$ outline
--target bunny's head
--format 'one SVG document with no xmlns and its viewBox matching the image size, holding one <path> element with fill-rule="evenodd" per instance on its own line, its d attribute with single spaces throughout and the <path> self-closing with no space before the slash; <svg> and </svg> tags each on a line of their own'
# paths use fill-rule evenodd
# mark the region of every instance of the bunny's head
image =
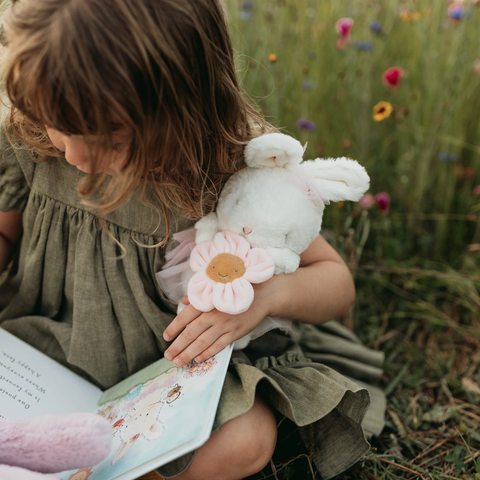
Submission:
<svg viewBox="0 0 480 480">
<path fill-rule="evenodd" d="M 332 201 L 358 201 L 369 187 L 369 178 L 364 168 L 355 161 L 346 158 L 332 159 L 319 159 L 303 162 L 304 147 L 296 140 L 289 136 L 278 133 L 272 133 L 256 138 L 249 143 L 245 150 L 246 168 L 236 173 L 228 180 L 221 194 L 213 221 L 205 219 L 197 224 L 197 243 L 206 239 L 219 231 L 228 231 L 245 236 L 252 246 L 267 249 L 275 259 L 276 273 L 290 273 L 298 267 L 300 255 L 319 234 L 321 227 L 324 207 Z M 205 234 L 207 228 L 211 229 L 214 224 L 214 230 Z M 285 256 L 289 257 L 290 261 L 284 262 Z"/>
<path fill-rule="evenodd" d="M 302 162 L 304 149 L 300 143 L 291 137 L 276 132 L 256 138 L 246 146 L 245 157 L 248 167 L 232 176 L 223 190 L 217 210 L 220 231 L 225 230 L 244 235 L 253 246 L 267 248 L 287 248 L 298 255 L 304 251 L 320 232 L 324 207 L 331 201 L 340 201 L 345 200 L 358 201 L 368 188 L 369 178 L 364 168 L 355 161 L 344 158 Z"/>
</svg>

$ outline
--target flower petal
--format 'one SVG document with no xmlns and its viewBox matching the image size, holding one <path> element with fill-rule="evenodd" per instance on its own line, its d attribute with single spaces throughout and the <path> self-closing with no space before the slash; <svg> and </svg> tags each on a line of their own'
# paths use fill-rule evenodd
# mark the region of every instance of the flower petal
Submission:
<svg viewBox="0 0 480 480">
<path fill-rule="evenodd" d="M 239 235 L 229 232 L 220 232 L 215 235 L 213 241 L 215 246 L 219 253 L 230 253 L 239 257 L 243 260 L 246 258 L 247 254 L 251 247 L 248 241 L 243 237 Z"/>
<path fill-rule="evenodd" d="M 206 268 L 212 259 L 219 253 L 213 242 L 214 241 L 206 241 L 199 244 L 195 247 L 191 253 L 190 258 L 190 265 L 193 271 L 196 272 Z"/>
<path fill-rule="evenodd" d="M 197 272 L 190 280 L 187 289 L 188 299 L 193 307 L 203 312 L 208 312 L 214 309 L 213 298 L 213 293 L 214 283 L 206 274 L 205 270 Z"/>
<path fill-rule="evenodd" d="M 245 312 L 252 304 L 254 297 L 254 291 L 252 286 L 248 281 L 243 278 L 240 278 L 225 284 L 219 283 L 215 283 L 213 293 L 213 304 L 216 309 L 222 312 L 230 314 L 239 314 Z"/>
<path fill-rule="evenodd" d="M 244 263 L 246 270 L 243 278 L 252 283 L 262 283 L 269 279 L 274 275 L 275 265 L 271 255 L 265 250 L 261 248 L 252 248 L 248 253 Z"/>
</svg>

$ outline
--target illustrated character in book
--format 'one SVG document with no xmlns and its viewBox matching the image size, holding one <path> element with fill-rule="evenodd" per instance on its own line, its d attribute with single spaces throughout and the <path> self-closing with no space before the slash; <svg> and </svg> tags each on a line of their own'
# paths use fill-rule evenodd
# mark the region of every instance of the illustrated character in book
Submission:
<svg viewBox="0 0 480 480">
<path fill-rule="evenodd" d="M 83 469 L 79 470 L 74 474 L 69 477 L 69 480 L 86 480 L 93 474 L 92 469 L 93 468 L 89 468 L 87 469 Z"/>
<path fill-rule="evenodd" d="M 158 390 L 151 391 L 152 386 L 151 383 L 157 381 L 164 381 L 159 376 L 160 380 L 155 379 L 145 384 L 143 388 L 147 390 L 149 383 L 150 386 L 145 397 L 140 393 L 138 402 L 129 411 L 123 420 L 116 422 L 120 436 L 121 444 L 113 458 L 112 465 L 115 465 L 132 447 L 138 440 L 142 437 L 149 441 L 157 439 L 163 434 L 164 426 L 159 417 L 164 404 L 170 404 L 179 398 L 183 387 L 177 384 Z"/>
<path fill-rule="evenodd" d="M 112 460 L 112 465 L 115 465 L 132 447 L 142 436 L 149 441 L 159 438 L 163 433 L 164 427 L 158 417 L 164 404 L 158 397 L 158 392 L 154 392 L 142 402 L 139 402 L 136 406 L 131 408 L 123 422 L 120 426 L 118 431 L 122 442 Z"/>
<path fill-rule="evenodd" d="M 175 401 L 181 396 L 181 392 L 183 388 L 183 387 L 177 384 L 173 389 L 171 389 L 163 399 L 164 403 L 171 404 Z"/>
</svg>

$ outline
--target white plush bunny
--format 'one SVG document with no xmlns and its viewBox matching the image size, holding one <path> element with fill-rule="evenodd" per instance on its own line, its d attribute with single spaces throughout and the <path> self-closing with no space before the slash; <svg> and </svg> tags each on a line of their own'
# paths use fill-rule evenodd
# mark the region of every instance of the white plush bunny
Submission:
<svg viewBox="0 0 480 480">
<path fill-rule="evenodd" d="M 212 240 L 217 232 L 227 231 L 244 236 L 253 247 L 261 247 L 269 252 L 275 263 L 275 274 L 292 273 L 298 268 L 301 254 L 319 234 L 325 205 L 332 201 L 358 201 L 369 188 L 369 177 L 364 168 L 354 160 L 344 158 L 332 159 L 319 159 L 303 162 L 304 147 L 292 137 L 278 133 L 270 133 L 251 140 L 245 150 L 246 168 L 232 175 L 222 190 L 216 211 L 196 222 L 196 243 Z"/>
<path fill-rule="evenodd" d="M 330 159 L 319 159 L 303 162 L 304 147 L 292 137 L 277 132 L 261 136 L 250 141 L 245 150 L 246 167 L 232 175 L 221 192 L 216 211 L 199 220 L 195 226 L 195 249 L 184 247 L 190 235 L 189 231 L 176 234 L 180 245 L 166 257 L 168 262 L 158 276 L 160 282 L 171 299 L 177 301 L 187 293 L 193 306 L 202 311 L 209 311 L 214 308 L 227 313 L 240 313 L 247 310 L 253 300 L 253 288 L 242 279 L 238 278 L 226 284 L 222 279 L 214 279 L 214 271 L 206 272 L 210 268 L 217 268 L 215 275 L 220 274 L 219 267 L 214 266 L 214 259 L 241 250 L 247 279 L 252 283 L 264 281 L 273 274 L 291 274 L 299 267 L 300 255 L 320 233 L 324 208 L 331 201 L 358 201 L 369 188 L 369 177 L 364 168 L 355 161 L 346 158 Z M 262 335 L 272 328 L 290 329 L 291 321 L 277 317 L 267 317 L 255 330 L 235 343 L 235 349 L 245 348 L 249 341 Z M 270 258 L 263 258 L 253 266 L 246 253 L 251 247 L 252 257 L 260 258 L 259 249 L 265 250 Z M 252 280 L 253 276 L 249 276 L 249 267 L 256 273 L 260 273 L 260 280 Z M 223 265 L 224 276 L 234 267 Z"/>
</svg>

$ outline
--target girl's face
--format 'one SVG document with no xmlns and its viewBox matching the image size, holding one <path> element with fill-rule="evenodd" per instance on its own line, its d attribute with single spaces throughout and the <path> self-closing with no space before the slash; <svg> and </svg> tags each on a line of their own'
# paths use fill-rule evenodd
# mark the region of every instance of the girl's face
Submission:
<svg viewBox="0 0 480 480">
<path fill-rule="evenodd" d="M 85 136 L 79 135 L 68 135 L 52 128 L 46 127 L 47 133 L 51 141 L 56 148 L 64 153 L 66 161 L 84 173 L 90 173 L 91 169 L 90 152 Z M 126 129 L 120 128 L 114 132 L 112 140 L 113 150 L 109 155 L 111 159 L 106 165 L 100 165 L 99 171 L 111 175 L 117 174 L 123 167 L 127 159 L 131 140 L 131 136 Z M 95 138 L 90 138 L 89 141 L 95 144 Z"/>
</svg>

